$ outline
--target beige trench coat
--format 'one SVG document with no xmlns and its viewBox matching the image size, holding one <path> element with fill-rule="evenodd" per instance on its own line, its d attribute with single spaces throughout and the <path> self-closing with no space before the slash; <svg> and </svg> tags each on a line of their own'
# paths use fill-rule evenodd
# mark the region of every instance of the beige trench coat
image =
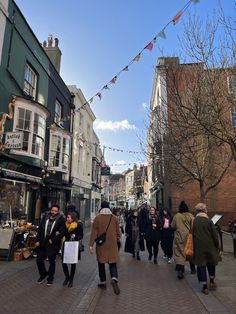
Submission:
<svg viewBox="0 0 236 314">
<path fill-rule="evenodd" d="M 184 248 L 186 243 L 192 221 L 194 218 L 192 214 L 188 212 L 184 213 L 177 213 L 174 217 L 171 225 L 174 230 L 173 252 L 173 256 L 176 264 L 183 265 L 185 264 L 186 259 L 184 254 L 183 253 Z"/>
<path fill-rule="evenodd" d="M 97 261 L 100 263 L 116 263 L 118 260 L 118 247 L 117 242 L 120 238 L 120 228 L 118 222 L 118 220 L 116 216 L 112 214 L 112 218 L 106 235 L 106 242 L 101 245 L 96 245 L 96 249 Z M 109 223 L 110 218 L 110 214 L 104 214 L 100 213 L 95 218 L 93 223 L 89 243 L 90 248 L 94 245 L 95 239 L 105 231 Z"/>
</svg>

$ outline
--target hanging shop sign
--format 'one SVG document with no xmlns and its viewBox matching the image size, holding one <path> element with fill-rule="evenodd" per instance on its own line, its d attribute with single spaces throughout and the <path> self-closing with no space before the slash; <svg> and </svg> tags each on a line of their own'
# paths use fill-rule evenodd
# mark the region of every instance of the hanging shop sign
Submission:
<svg viewBox="0 0 236 314">
<path fill-rule="evenodd" d="M 20 149 L 22 148 L 23 138 L 23 132 L 6 132 L 5 137 L 5 142 L 4 147 L 7 149 Z"/>
<path fill-rule="evenodd" d="M 110 175 L 110 167 L 106 166 L 102 167 L 101 168 L 101 174 L 102 176 L 106 176 Z"/>
</svg>

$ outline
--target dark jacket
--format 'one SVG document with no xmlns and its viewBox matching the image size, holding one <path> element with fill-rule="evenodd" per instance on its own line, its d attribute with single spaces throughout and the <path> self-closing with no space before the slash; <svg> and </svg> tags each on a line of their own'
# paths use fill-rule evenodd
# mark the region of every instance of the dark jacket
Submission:
<svg viewBox="0 0 236 314">
<path fill-rule="evenodd" d="M 63 257 L 64 251 L 64 242 L 67 241 L 73 240 L 74 241 L 79 241 L 83 239 L 83 225 L 81 221 L 78 221 L 78 223 L 77 227 L 69 231 L 67 227 L 66 226 L 64 237 L 66 238 L 63 238 L 62 255 Z M 78 258 L 80 261 L 81 257 L 81 251 L 83 251 L 84 250 L 80 247 L 83 245 L 81 241 L 79 244 L 79 253 Z"/>
<path fill-rule="evenodd" d="M 46 255 L 49 256 L 55 255 L 59 252 L 61 245 L 61 240 L 66 231 L 65 220 L 64 216 L 63 215 L 59 213 L 55 219 L 55 223 L 53 225 L 51 230 L 50 235 L 46 236 L 46 231 L 45 229 L 50 216 L 50 213 L 46 213 L 43 217 L 40 224 L 37 232 L 36 241 L 40 243 L 40 246 L 36 249 L 45 251 Z M 51 240 L 52 244 L 49 243 L 49 240 Z"/>
<path fill-rule="evenodd" d="M 195 264 L 199 266 L 204 266 L 208 263 L 215 265 L 217 265 L 219 260 L 219 245 L 218 238 L 215 226 L 210 218 L 204 217 L 198 217 L 198 216 L 194 220 L 193 227 L 193 231 L 194 253 L 194 257 L 193 259 Z"/>
<path fill-rule="evenodd" d="M 125 252 L 132 253 L 133 253 L 134 249 L 134 245 L 132 239 L 132 230 L 134 222 L 134 217 L 135 216 L 131 215 L 127 218 L 125 229 L 126 238 L 125 245 Z M 138 215 L 137 217 L 137 223 L 139 227 L 139 242 L 140 250 L 143 251 L 145 250 L 143 238 L 144 236 L 144 228 L 143 221 Z"/>
<path fill-rule="evenodd" d="M 160 241 L 161 236 L 161 232 L 163 224 L 163 222 L 160 216 L 158 215 L 156 215 L 152 218 L 149 214 L 146 219 L 145 226 L 145 237 L 146 241 Z M 154 229 L 153 229 L 152 224 L 156 224 L 158 226 Z"/>
</svg>

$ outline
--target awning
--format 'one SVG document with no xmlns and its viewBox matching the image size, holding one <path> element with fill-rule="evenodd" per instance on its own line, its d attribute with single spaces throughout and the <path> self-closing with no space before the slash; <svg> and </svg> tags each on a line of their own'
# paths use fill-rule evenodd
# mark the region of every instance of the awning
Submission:
<svg viewBox="0 0 236 314">
<path fill-rule="evenodd" d="M 43 182 L 41 177 L 34 176 L 26 174 L 11 170 L 3 168 L 0 167 L 0 171 L 6 179 L 7 178 L 16 179 L 25 181 L 29 181 L 30 182 L 42 184 Z"/>
</svg>

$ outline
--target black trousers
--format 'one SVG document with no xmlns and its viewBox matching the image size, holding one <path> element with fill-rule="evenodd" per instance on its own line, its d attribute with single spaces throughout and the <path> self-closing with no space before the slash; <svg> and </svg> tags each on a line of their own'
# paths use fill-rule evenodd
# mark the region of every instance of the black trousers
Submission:
<svg viewBox="0 0 236 314">
<path fill-rule="evenodd" d="M 56 267 L 56 254 L 48 257 L 49 263 L 49 268 L 47 272 L 45 265 L 45 260 L 47 257 L 46 250 L 42 249 L 37 252 L 37 257 L 36 261 L 39 273 L 41 277 L 45 277 L 48 276 L 48 280 L 53 280 L 54 278 L 55 271 Z"/>
<path fill-rule="evenodd" d="M 76 268 L 76 264 L 71 264 L 71 269 L 69 274 L 69 271 L 68 264 L 62 263 L 63 272 L 64 272 L 66 278 L 71 279 L 69 280 L 73 280 L 75 274 Z"/>
<path fill-rule="evenodd" d="M 105 263 L 98 263 L 98 265 L 99 277 L 101 282 L 105 282 L 106 280 L 106 276 Z M 109 263 L 109 267 L 110 273 L 111 278 L 115 278 L 118 279 L 117 264 L 115 263 Z"/>
<path fill-rule="evenodd" d="M 215 276 L 215 265 L 213 265 L 209 263 L 208 262 L 206 266 L 197 266 L 197 274 L 199 282 L 207 282 L 207 271 L 208 269 L 208 273 L 210 278 L 214 278 Z"/>
<path fill-rule="evenodd" d="M 161 247 L 164 253 L 168 258 L 172 258 L 173 252 L 173 234 L 171 230 L 169 229 L 164 229 L 162 230 L 161 239 Z"/>
<path fill-rule="evenodd" d="M 149 255 L 154 255 L 154 259 L 156 259 L 158 255 L 159 241 L 159 240 L 154 241 L 150 240 L 146 240 L 146 244 Z"/>
<path fill-rule="evenodd" d="M 180 264 L 176 264 L 175 270 L 178 271 L 182 271 L 184 274 L 185 268 L 185 266 Z M 191 271 L 191 272 L 195 272 L 196 271 L 195 266 L 196 265 L 190 262 L 189 263 Z"/>
</svg>

